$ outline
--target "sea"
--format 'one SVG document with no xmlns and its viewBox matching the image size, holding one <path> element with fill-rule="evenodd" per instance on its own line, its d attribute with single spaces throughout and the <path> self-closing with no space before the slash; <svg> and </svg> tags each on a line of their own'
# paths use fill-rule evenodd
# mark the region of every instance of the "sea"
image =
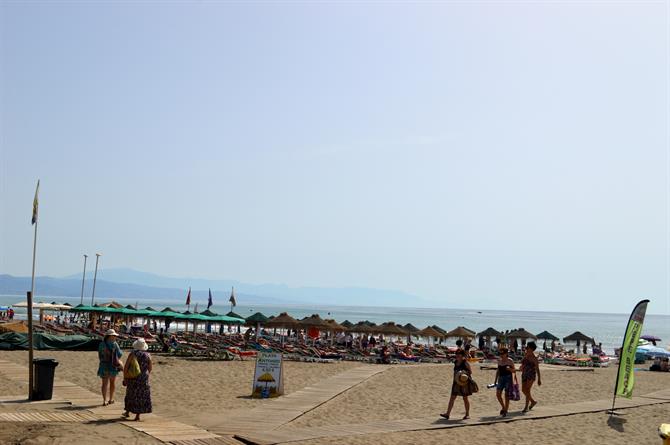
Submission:
<svg viewBox="0 0 670 445">
<path fill-rule="evenodd" d="M 621 347 L 623 337 L 630 314 L 524 311 L 510 311 L 475 309 L 425 308 L 370 306 L 305 305 L 286 304 L 282 305 L 248 305 L 240 304 L 231 309 L 244 318 L 258 312 L 270 316 L 285 312 L 298 319 L 317 313 L 323 318 L 332 318 L 341 323 L 346 320 L 354 323 L 364 320 L 368 320 L 378 324 L 390 321 L 403 325 L 410 323 L 420 329 L 429 326 L 436 325 L 446 330 L 461 326 L 479 332 L 489 327 L 501 331 L 523 328 L 532 333 L 537 334 L 545 330 L 562 339 L 575 331 L 579 331 L 603 344 L 603 348 L 607 354 L 613 355 L 615 348 Z M 670 315 L 648 314 L 644 320 L 643 334 L 653 335 L 663 340 L 657 345 L 669 350 L 670 340 Z M 186 306 L 172 301 L 148 300 L 139 300 L 119 298 L 114 300 L 125 305 L 130 304 L 142 308 L 149 306 L 159 310 L 168 306 L 179 313 L 187 310 Z M 80 304 L 80 298 L 58 297 L 39 297 L 36 301 Z M 26 300 L 24 296 L 10 295 L 0 295 L 0 306 L 7 306 Z M 220 314 L 225 314 L 231 310 L 230 304 L 223 305 L 215 304 L 209 309 Z M 26 319 L 25 309 L 15 308 L 17 318 Z M 199 304 L 198 311 L 205 310 L 206 306 Z M 447 344 L 452 343 L 456 339 L 448 339 Z M 191 311 L 195 310 L 195 305 L 191 304 Z"/>
</svg>

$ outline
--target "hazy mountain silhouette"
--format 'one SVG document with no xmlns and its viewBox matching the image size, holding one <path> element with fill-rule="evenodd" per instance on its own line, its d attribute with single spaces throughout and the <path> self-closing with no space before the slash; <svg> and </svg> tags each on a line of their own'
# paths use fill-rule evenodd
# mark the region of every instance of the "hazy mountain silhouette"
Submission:
<svg viewBox="0 0 670 445">
<path fill-rule="evenodd" d="M 159 288 L 180 289 L 181 294 L 185 295 L 186 290 L 190 286 L 194 292 L 211 290 L 228 296 L 233 285 L 237 295 L 245 295 L 263 299 L 271 299 L 279 302 L 305 304 L 314 304 L 321 303 L 342 305 L 385 306 L 435 307 L 435 303 L 400 291 L 355 287 L 326 288 L 322 287 L 291 287 L 281 284 L 252 284 L 231 280 L 214 280 L 198 278 L 181 278 L 167 277 L 126 268 L 112 268 L 98 271 L 98 282 L 102 277 L 106 282 L 122 283 Z M 78 279 L 81 287 L 81 274 L 64 277 L 68 279 Z M 238 298 L 238 303 L 243 303 L 243 299 Z"/>
</svg>

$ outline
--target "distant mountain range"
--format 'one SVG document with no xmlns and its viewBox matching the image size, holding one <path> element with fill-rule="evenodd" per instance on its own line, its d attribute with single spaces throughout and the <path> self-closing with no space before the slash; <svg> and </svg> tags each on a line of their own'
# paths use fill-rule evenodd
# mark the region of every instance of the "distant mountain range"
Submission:
<svg viewBox="0 0 670 445">
<path fill-rule="evenodd" d="M 182 302 L 185 298 L 188 287 L 192 288 L 192 300 L 206 303 L 208 290 L 211 289 L 218 304 L 227 303 L 233 285 L 238 304 L 319 304 L 324 303 L 340 305 L 365 306 L 380 305 L 384 306 L 407 307 L 434 306 L 434 304 L 418 297 L 398 291 L 353 287 L 332 288 L 310 287 L 299 287 L 295 288 L 278 284 L 251 284 L 230 280 L 219 280 L 167 277 L 125 268 L 99 269 L 96 285 L 96 300 L 127 299 L 177 301 Z M 41 276 L 36 278 L 36 296 L 50 296 L 79 297 L 81 293 L 81 273 L 60 278 Z M 0 275 L 0 294 L 9 295 L 25 295 L 26 290 L 30 290 L 30 277 L 17 277 L 9 275 Z M 84 301 L 91 296 L 93 274 L 87 275 Z"/>
</svg>

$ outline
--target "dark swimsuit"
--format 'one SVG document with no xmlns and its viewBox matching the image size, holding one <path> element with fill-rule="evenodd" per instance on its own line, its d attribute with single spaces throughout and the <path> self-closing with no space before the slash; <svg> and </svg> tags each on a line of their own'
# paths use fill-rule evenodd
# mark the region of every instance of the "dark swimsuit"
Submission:
<svg viewBox="0 0 670 445">
<path fill-rule="evenodd" d="M 523 369 L 522 374 L 522 381 L 534 381 L 536 378 L 536 367 L 534 361 L 531 359 L 524 357 L 522 360 L 521 365 Z"/>
</svg>

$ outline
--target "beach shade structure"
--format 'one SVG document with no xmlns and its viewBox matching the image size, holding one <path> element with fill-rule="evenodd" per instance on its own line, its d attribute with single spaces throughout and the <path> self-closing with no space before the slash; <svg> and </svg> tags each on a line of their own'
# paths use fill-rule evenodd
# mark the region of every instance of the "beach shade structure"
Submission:
<svg viewBox="0 0 670 445">
<path fill-rule="evenodd" d="M 211 309 L 206 309 L 206 310 L 199 313 L 201 315 L 203 315 L 209 317 L 214 317 L 218 316 L 218 313 L 215 312 L 210 310 Z"/>
<path fill-rule="evenodd" d="M 581 331 L 577 331 L 572 334 L 563 338 L 563 343 L 575 342 L 577 347 L 577 353 L 579 353 L 579 348 L 582 342 L 585 346 L 589 341 L 593 345 L 595 345 L 595 340 L 580 332 Z"/>
<path fill-rule="evenodd" d="M 430 339 L 433 338 L 444 338 L 446 335 L 442 333 L 431 326 L 429 326 L 415 333 L 415 335 L 426 338 Z"/>
<path fill-rule="evenodd" d="M 342 326 L 348 329 L 355 325 L 348 320 L 343 321 L 345 322 L 340 323 L 341 325 Z"/>
<path fill-rule="evenodd" d="M 338 323 L 333 319 L 325 319 L 324 322 L 329 326 L 328 328 L 330 332 L 343 332 L 347 330 L 346 328 Z"/>
<path fill-rule="evenodd" d="M 260 333 L 260 326 L 266 324 L 269 318 L 259 312 L 257 312 L 250 316 L 245 319 L 245 326 L 256 326 L 256 340 L 258 340 Z"/>
<path fill-rule="evenodd" d="M 446 333 L 444 337 L 459 338 L 466 339 L 470 338 L 474 338 L 477 334 L 475 332 L 462 326 L 458 326 L 458 327 Z"/>
<path fill-rule="evenodd" d="M 446 336 L 447 332 L 447 331 L 440 327 L 436 325 L 432 325 L 431 327 L 439 332 L 444 336 Z"/>
<path fill-rule="evenodd" d="M 498 337 L 502 335 L 502 333 L 491 327 L 490 327 L 476 334 L 477 337 L 492 338 Z"/>
<path fill-rule="evenodd" d="M 296 319 L 287 314 L 287 312 L 282 312 L 277 316 L 267 322 L 264 326 L 275 328 L 284 328 L 289 329 L 294 328 L 300 324 Z"/>
<path fill-rule="evenodd" d="M 229 317 L 235 318 L 244 319 L 244 317 L 232 311 L 231 311 L 226 314 L 225 315 Z"/>
<path fill-rule="evenodd" d="M 78 305 L 70 309 L 73 312 L 90 312 L 94 310 L 94 309 L 92 306 L 81 304 Z"/>
<path fill-rule="evenodd" d="M 534 339 L 532 340 L 537 339 L 537 336 L 536 336 L 523 328 L 519 328 L 513 330 L 509 332 L 506 336 L 508 339 L 519 339 L 523 340 Z"/>
<path fill-rule="evenodd" d="M 287 312 L 282 312 L 277 316 L 267 322 L 265 326 L 273 328 L 286 329 L 294 329 L 300 325 L 299 321 L 287 314 Z M 280 335 L 282 346 L 284 341 L 284 335 Z"/>
<path fill-rule="evenodd" d="M 492 349 L 492 339 L 501 337 L 502 333 L 491 327 L 488 328 L 476 334 L 478 338 L 479 336 L 479 341 L 478 348 L 482 350 L 485 346 Z"/>
<path fill-rule="evenodd" d="M 546 330 L 536 335 L 537 339 L 546 340 L 557 341 L 560 339 Z"/>
<path fill-rule="evenodd" d="M 576 343 L 585 342 L 589 342 L 594 343 L 594 339 L 584 334 L 579 331 L 574 332 L 574 333 L 567 336 L 563 338 L 563 342 L 565 343 L 572 342 L 578 342 Z"/>
<path fill-rule="evenodd" d="M 368 333 L 372 332 L 372 328 L 366 323 L 362 321 L 351 326 L 349 329 L 350 332 L 361 333 Z"/>
<path fill-rule="evenodd" d="M 393 321 L 389 321 L 380 325 L 378 328 L 378 331 L 383 334 L 388 335 L 403 336 L 409 334 L 406 330 L 399 326 Z"/>
<path fill-rule="evenodd" d="M 403 326 L 403 328 L 404 330 L 411 334 L 414 334 L 420 330 L 412 324 L 410 323 L 408 323 Z"/>
<path fill-rule="evenodd" d="M 657 342 L 662 341 L 662 339 L 656 336 L 652 335 L 644 334 L 646 335 L 643 335 L 639 338 L 641 339 L 653 342 Z"/>
</svg>

